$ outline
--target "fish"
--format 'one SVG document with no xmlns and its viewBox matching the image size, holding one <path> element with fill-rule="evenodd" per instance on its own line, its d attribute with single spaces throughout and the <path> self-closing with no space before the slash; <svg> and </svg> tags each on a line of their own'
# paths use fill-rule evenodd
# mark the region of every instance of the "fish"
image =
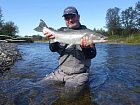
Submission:
<svg viewBox="0 0 140 105">
<path fill-rule="evenodd" d="M 108 41 L 104 39 L 108 38 L 103 35 L 96 33 L 92 30 L 90 29 L 74 30 L 65 30 L 67 31 L 56 30 L 47 26 L 45 22 L 41 19 L 40 18 L 40 22 L 38 26 L 39 27 L 34 28 L 35 31 L 39 32 L 43 32 L 43 30 L 44 30 L 49 33 L 55 36 L 55 38 L 53 39 L 51 39 L 51 43 L 55 42 L 59 42 L 67 44 L 71 44 L 71 45 L 75 44 L 79 44 L 81 43 L 81 39 L 85 36 L 87 36 L 89 40 L 94 42 L 95 43 L 102 43 Z"/>
</svg>

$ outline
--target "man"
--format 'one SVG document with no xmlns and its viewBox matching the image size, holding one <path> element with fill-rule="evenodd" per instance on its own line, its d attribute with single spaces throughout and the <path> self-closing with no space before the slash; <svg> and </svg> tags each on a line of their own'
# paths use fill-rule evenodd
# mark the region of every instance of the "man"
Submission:
<svg viewBox="0 0 140 105">
<path fill-rule="evenodd" d="M 73 45 L 68 47 L 68 45 L 66 44 L 57 42 L 49 44 L 49 47 L 52 52 L 56 52 L 60 54 L 59 65 L 57 68 L 57 70 L 50 74 L 44 79 L 46 80 L 51 80 L 59 82 L 64 83 L 65 87 L 77 87 L 83 85 L 85 85 L 88 81 L 89 71 L 91 63 L 91 59 L 95 57 L 96 55 L 96 49 L 94 43 L 91 41 L 89 41 L 88 37 L 83 37 L 81 40 L 81 44 L 79 45 Z M 58 30 L 62 30 L 65 31 L 74 30 L 80 30 L 87 29 L 86 26 L 80 24 L 80 16 L 78 13 L 77 9 L 74 7 L 67 7 L 64 11 L 63 16 L 67 27 L 63 27 Z M 45 34 L 49 39 L 53 39 L 56 37 L 43 29 L 44 36 Z"/>
</svg>

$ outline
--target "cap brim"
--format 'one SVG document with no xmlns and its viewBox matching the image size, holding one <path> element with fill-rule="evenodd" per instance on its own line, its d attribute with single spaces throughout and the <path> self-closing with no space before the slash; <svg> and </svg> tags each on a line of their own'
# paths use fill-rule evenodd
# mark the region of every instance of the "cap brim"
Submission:
<svg viewBox="0 0 140 105">
<path fill-rule="evenodd" d="M 69 14 L 65 14 L 61 17 L 65 17 L 67 15 L 77 15 L 77 13 L 67 13 Z"/>
</svg>

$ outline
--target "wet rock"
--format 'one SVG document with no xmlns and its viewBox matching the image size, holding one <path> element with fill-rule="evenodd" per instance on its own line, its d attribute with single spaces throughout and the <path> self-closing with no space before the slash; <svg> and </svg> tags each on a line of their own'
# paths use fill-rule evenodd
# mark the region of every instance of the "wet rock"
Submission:
<svg viewBox="0 0 140 105">
<path fill-rule="evenodd" d="M 13 43 L 10 43 L 0 42 L 0 72 L 2 72 L 11 68 L 9 67 L 13 64 L 14 64 L 15 61 L 19 59 L 21 59 L 21 55 L 18 50 L 17 48 L 17 44 Z"/>
</svg>

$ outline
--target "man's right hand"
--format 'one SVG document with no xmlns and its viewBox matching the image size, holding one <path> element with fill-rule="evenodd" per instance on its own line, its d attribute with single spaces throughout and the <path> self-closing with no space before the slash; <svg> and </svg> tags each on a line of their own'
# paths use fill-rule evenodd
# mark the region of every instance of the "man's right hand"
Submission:
<svg viewBox="0 0 140 105">
<path fill-rule="evenodd" d="M 47 32 L 43 34 L 45 35 L 50 39 L 54 39 L 55 37 L 55 36 Z"/>
<path fill-rule="evenodd" d="M 50 39 L 54 39 L 55 37 L 55 36 L 48 32 L 44 29 L 43 30 L 43 34 L 47 36 L 49 40 Z"/>
</svg>

